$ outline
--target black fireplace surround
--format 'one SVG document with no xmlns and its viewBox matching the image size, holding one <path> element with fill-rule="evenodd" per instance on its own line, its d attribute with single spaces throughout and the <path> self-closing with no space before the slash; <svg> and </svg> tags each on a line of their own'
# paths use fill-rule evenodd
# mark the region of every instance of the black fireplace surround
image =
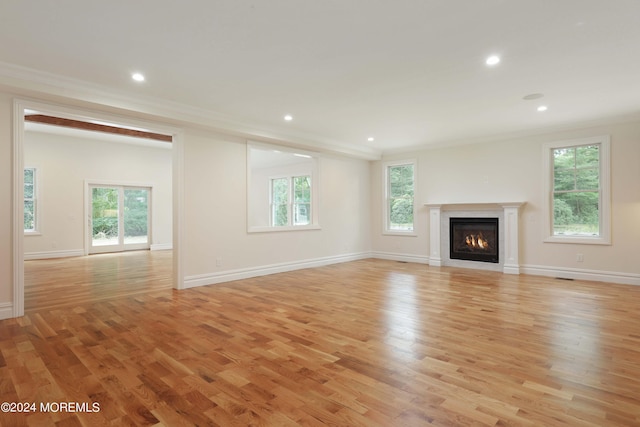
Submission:
<svg viewBox="0 0 640 427">
<path fill-rule="evenodd" d="M 456 217 L 450 219 L 450 238 L 449 242 L 450 250 L 450 259 L 495 263 L 499 263 L 499 237 L 498 218 L 480 218 L 474 217 L 468 218 Z"/>
</svg>

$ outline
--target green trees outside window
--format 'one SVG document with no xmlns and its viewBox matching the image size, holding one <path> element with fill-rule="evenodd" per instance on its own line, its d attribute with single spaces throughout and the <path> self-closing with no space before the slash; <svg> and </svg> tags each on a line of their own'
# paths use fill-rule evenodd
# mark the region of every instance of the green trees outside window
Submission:
<svg viewBox="0 0 640 427">
<path fill-rule="evenodd" d="M 33 168 L 25 168 L 24 171 L 24 224 L 24 232 L 32 232 L 36 231 L 36 170 Z"/>
<path fill-rule="evenodd" d="M 149 189 L 124 189 L 121 196 L 121 187 L 94 187 L 92 191 L 92 232 L 94 240 L 101 239 L 110 239 L 119 237 L 119 225 L 120 205 L 122 201 L 124 218 L 123 225 L 125 238 L 129 237 L 148 236 L 148 201 Z"/>
<path fill-rule="evenodd" d="M 306 225 L 310 224 L 311 202 L 311 180 L 309 176 L 293 177 L 293 210 L 294 216 L 293 221 L 294 225 Z"/>
<path fill-rule="evenodd" d="M 600 148 L 598 144 L 561 148 L 553 149 L 553 235 L 577 235 L 596 236 L 600 234 L 599 226 L 600 222 L 599 208 L 600 198 Z"/>
<path fill-rule="evenodd" d="M 124 189 L 124 228 L 125 238 L 129 237 L 148 236 L 148 215 L 149 211 L 148 206 L 148 201 L 149 189 Z"/>
<path fill-rule="evenodd" d="M 119 205 L 119 190 L 116 188 L 100 188 L 92 188 L 92 209 L 93 217 L 92 224 L 93 228 L 92 233 L 94 239 L 103 238 L 113 238 L 119 235 L 118 225 Z"/>
<path fill-rule="evenodd" d="M 289 224 L 288 203 L 288 199 L 289 187 L 288 178 L 272 179 L 272 226 L 285 226 Z"/>
<path fill-rule="evenodd" d="M 387 170 L 388 200 L 388 209 L 387 213 L 388 219 L 388 224 L 387 226 L 390 231 L 412 231 L 414 226 L 414 164 L 403 164 L 388 166 Z"/>
<path fill-rule="evenodd" d="M 276 227 L 285 226 L 292 226 L 307 225 L 311 224 L 311 176 L 299 176 L 291 177 L 275 178 L 271 180 L 271 225 Z"/>
</svg>

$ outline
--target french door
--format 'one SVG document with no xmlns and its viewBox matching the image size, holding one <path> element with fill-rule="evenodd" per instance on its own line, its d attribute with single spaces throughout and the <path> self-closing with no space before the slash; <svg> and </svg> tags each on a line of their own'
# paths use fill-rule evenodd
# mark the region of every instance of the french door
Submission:
<svg viewBox="0 0 640 427">
<path fill-rule="evenodd" d="M 117 252 L 119 251 L 149 249 L 150 245 L 150 231 L 151 188 L 143 187 L 120 186 L 91 184 L 88 189 L 89 193 L 89 253 Z"/>
</svg>

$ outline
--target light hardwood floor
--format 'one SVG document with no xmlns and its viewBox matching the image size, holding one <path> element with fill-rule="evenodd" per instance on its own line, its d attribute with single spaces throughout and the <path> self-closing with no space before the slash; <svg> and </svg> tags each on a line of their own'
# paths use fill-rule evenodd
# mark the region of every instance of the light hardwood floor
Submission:
<svg viewBox="0 0 640 427">
<path fill-rule="evenodd" d="M 339 426 L 640 426 L 640 287 L 513 275 L 376 260 L 364 260 L 179 291 L 163 288 L 106 297 L 102 292 L 94 303 L 85 297 L 31 308 L 24 318 L 0 321 L 0 402 L 98 402 L 100 412 L 42 412 L 0 415 L 1 426 L 100 425 Z M 114 273 L 100 273 L 98 283 L 129 283 Z M 63 287 L 76 280 L 69 275 L 51 285 Z M 44 302 L 47 290 L 34 291 Z"/>
<path fill-rule="evenodd" d="M 132 252 L 110 253 L 80 257 L 25 261 L 25 311 L 28 312 L 99 301 L 116 297 L 130 296 L 156 290 L 172 288 L 172 251 L 130 251 Z"/>
</svg>

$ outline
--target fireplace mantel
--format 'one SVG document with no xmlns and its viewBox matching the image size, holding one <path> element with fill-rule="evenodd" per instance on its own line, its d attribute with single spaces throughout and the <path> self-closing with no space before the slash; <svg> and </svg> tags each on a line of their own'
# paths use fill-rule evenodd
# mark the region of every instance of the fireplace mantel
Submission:
<svg viewBox="0 0 640 427">
<path fill-rule="evenodd" d="M 430 246 L 429 265 L 436 266 L 440 266 L 444 265 L 442 255 L 444 248 L 442 248 L 441 230 L 442 214 L 443 211 L 454 214 L 457 211 L 463 212 L 468 211 L 502 211 L 502 218 L 501 233 L 504 238 L 504 261 L 501 263 L 503 272 L 509 274 L 519 274 L 520 270 L 519 261 L 519 210 L 527 202 L 459 202 L 451 203 L 447 202 L 445 203 L 425 203 L 424 205 L 429 208 L 430 214 Z"/>
<path fill-rule="evenodd" d="M 495 208 L 501 208 L 512 207 L 519 208 L 527 202 L 456 202 L 454 203 L 446 202 L 443 203 L 425 203 L 424 205 L 430 208 L 438 207 L 442 210 L 462 210 L 466 209 L 481 210 L 485 210 Z"/>
</svg>

